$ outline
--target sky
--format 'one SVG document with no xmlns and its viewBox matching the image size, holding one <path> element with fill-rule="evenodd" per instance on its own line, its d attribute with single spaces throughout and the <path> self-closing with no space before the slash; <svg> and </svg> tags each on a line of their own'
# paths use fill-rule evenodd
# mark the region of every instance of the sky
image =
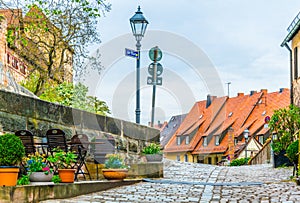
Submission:
<svg viewBox="0 0 300 203">
<path fill-rule="evenodd" d="M 289 52 L 280 45 L 288 33 L 286 29 L 300 11 L 300 0 L 285 1 L 281 0 L 225 0 L 166 0 L 162 1 L 154 0 L 110 0 L 113 9 L 102 17 L 98 26 L 102 43 L 93 45 L 90 50 L 92 54 L 99 57 L 103 67 L 100 76 L 92 71 L 85 81 L 90 89 L 90 93 L 107 102 L 112 112 L 111 116 L 135 122 L 135 83 L 136 63 L 134 58 L 126 57 L 124 53 L 125 48 L 135 49 L 135 40 L 132 35 L 129 20 L 135 13 L 139 4 L 145 17 L 149 22 L 145 35 L 142 40 L 141 57 L 141 123 L 147 125 L 151 119 L 152 85 L 147 85 L 148 67 L 151 62 L 148 56 L 148 50 L 157 45 L 162 50 L 163 56 L 160 62 L 164 69 L 162 74 L 163 84 L 157 87 L 155 106 L 155 122 L 161 122 L 169 120 L 173 115 L 187 113 L 196 101 L 206 100 L 208 94 L 219 96 L 228 95 L 229 86 L 229 97 L 234 97 L 240 92 L 247 94 L 252 90 L 259 91 L 266 88 L 270 92 L 279 91 L 280 88 L 289 88 Z"/>
</svg>

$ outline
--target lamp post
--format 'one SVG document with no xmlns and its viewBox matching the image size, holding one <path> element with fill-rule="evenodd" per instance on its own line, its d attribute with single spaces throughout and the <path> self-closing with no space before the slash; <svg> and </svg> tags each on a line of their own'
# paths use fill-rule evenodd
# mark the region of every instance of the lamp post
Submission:
<svg viewBox="0 0 300 203">
<path fill-rule="evenodd" d="M 135 13 L 130 19 L 130 23 L 132 31 L 133 34 L 136 39 L 136 46 L 138 54 L 136 62 L 136 108 L 135 112 L 136 116 L 136 123 L 140 124 L 140 116 L 141 112 L 140 107 L 140 55 L 141 43 L 140 43 L 145 33 L 148 23 L 148 22 L 141 11 L 140 6 L 139 6 L 137 11 Z"/>
<path fill-rule="evenodd" d="M 249 135 L 249 130 L 247 129 L 245 129 L 243 133 L 245 140 L 246 147 L 245 150 L 245 158 L 247 158 L 247 143 Z"/>
</svg>

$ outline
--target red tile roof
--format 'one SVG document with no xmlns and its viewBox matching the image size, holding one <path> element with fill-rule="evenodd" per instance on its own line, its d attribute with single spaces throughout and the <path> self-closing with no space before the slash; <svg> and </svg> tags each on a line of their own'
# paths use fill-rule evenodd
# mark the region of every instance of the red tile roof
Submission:
<svg viewBox="0 0 300 203">
<path fill-rule="evenodd" d="M 259 133 L 265 134 L 269 131 L 264 128 L 265 124 L 265 118 L 267 115 L 271 117 L 275 109 L 283 108 L 289 105 L 289 89 L 283 89 L 279 92 L 267 93 L 267 90 L 261 90 L 261 92 L 253 92 L 249 95 L 240 94 L 236 97 L 231 98 L 225 97 L 215 98 L 212 102 L 210 106 L 206 109 L 206 101 L 201 101 L 196 103 L 178 129 L 165 147 L 165 152 L 178 152 L 189 151 L 195 154 L 220 153 L 225 153 L 228 147 L 228 134 L 227 132 L 229 127 L 233 128 L 235 137 L 239 137 L 243 139 L 242 135 L 245 129 L 250 130 L 250 136 Z M 208 141 L 208 145 L 203 147 L 203 137 L 207 137 Z M 188 134 L 190 137 L 190 141 L 188 145 L 183 141 Z M 220 140 L 218 146 L 215 145 L 215 136 L 219 136 Z M 177 146 L 177 138 L 178 136 L 182 137 L 181 144 Z M 236 150 L 238 150 L 239 146 L 236 146 Z"/>
</svg>

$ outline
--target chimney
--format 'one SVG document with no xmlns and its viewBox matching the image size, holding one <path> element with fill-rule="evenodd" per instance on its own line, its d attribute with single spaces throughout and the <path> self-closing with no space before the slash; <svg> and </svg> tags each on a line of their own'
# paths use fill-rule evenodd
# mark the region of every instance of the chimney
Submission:
<svg viewBox="0 0 300 203">
<path fill-rule="evenodd" d="M 279 91 L 279 93 L 282 93 L 283 92 L 285 88 L 280 88 Z"/>
<path fill-rule="evenodd" d="M 206 108 L 208 108 L 211 104 L 213 99 L 211 95 L 209 94 L 207 95 Z"/>
<path fill-rule="evenodd" d="M 237 96 L 240 97 L 244 96 L 244 93 L 238 93 Z"/>
<path fill-rule="evenodd" d="M 252 90 L 250 92 L 250 96 L 255 95 L 253 94 L 258 93 L 256 91 Z"/>
<path fill-rule="evenodd" d="M 262 95 L 266 95 L 268 93 L 267 89 L 261 89 L 261 92 L 264 94 Z"/>
</svg>

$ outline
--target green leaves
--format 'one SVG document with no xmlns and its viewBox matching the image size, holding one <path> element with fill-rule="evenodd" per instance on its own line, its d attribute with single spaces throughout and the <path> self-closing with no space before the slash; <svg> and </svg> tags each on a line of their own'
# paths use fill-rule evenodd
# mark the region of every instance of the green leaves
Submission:
<svg viewBox="0 0 300 203">
<path fill-rule="evenodd" d="M 273 140 L 273 144 L 272 147 L 275 153 L 276 153 L 282 150 L 286 150 L 291 143 L 296 140 L 300 129 L 300 108 L 296 106 L 290 104 L 289 108 L 284 108 L 277 110 L 275 110 L 273 115 L 271 118 L 269 125 L 271 132 L 275 133 L 277 135 L 277 139 Z"/>
<path fill-rule="evenodd" d="M 157 154 L 161 153 L 160 146 L 159 144 L 151 143 L 150 144 L 142 149 L 142 153 L 145 154 Z"/>
<path fill-rule="evenodd" d="M 13 134 L 12 134 L 6 133 L 8 134 L 1 135 L 0 138 L 0 165 L 3 166 L 14 166 L 20 163 L 25 155 L 25 149 L 20 138 Z"/>
</svg>

